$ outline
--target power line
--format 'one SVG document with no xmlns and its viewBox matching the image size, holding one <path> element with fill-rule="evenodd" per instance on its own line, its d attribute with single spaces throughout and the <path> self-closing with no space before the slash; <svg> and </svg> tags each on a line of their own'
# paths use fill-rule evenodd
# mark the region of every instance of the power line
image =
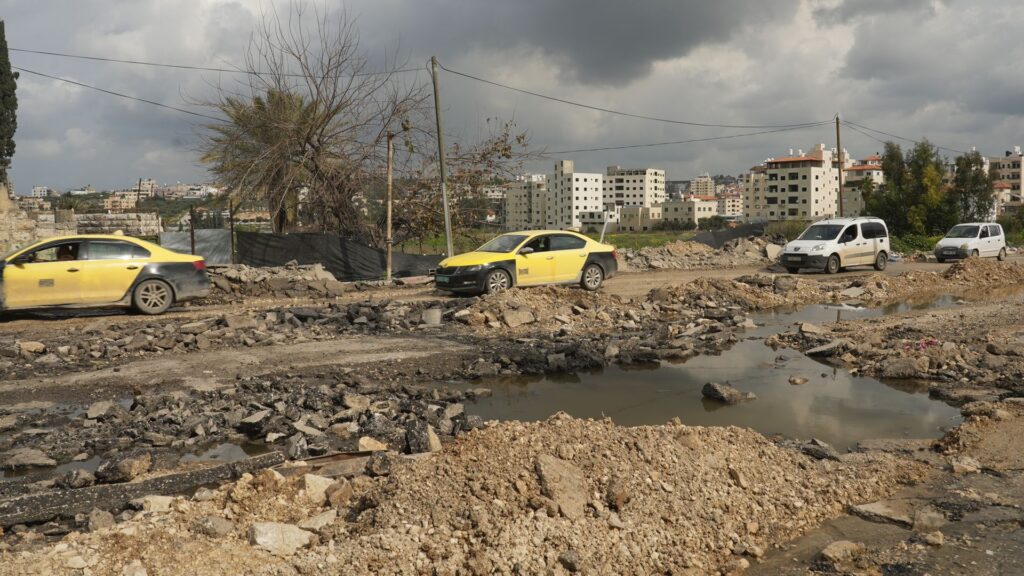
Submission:
<svg viewBox="0 0 1024 576">
<path fill-rule="evenodd" d="M 822 122 L 809 122 L 793 124 L 775 125 L 739 125 L 704 123 L 656 117 L 620 111 L 586 104 L 515 87 L 450 69 L 439 63 L 439 67 L 450 73 L 484 83 L 544 99 L 610 114 L 645 120 L 698 127 L 735 128 L 740 129 L 785 128 L 810 127 L 820 125 Z"/>
<path fill-rule="evenodd" d="M 181 108 L 179 108 L 158 102 L 136 97 L 72 80 L 35 71 L 15 66 L 11 66 L 12 69 L 38 76 L 67 83 L 127 99 L 141 102 L 175 111 L 220 122 L 225 122 L 222 118 L 215 117 Z"/>
<path fill-rule="evenodd" d="M 851 128 L 856 127 L 873 132 L 901 140 L 916 144 L 920 143 L 921 141 L 901 136 L 873 128 L 847 120 L 843 120 L 842 122 L 850 126 Z M 959 154 L 967 154 L 964 151 L 948 147 L 942 146 L 932 143 L 935 148 L 945 150 Z M 857 130 L 863 134 L 877 140 L 882 141 L 874 137 Z"/>
<path fill-rule="evenodd" d="M 13 48 L 8 51 L 69 58 L 105 62 L 187 70 L 202 71 L 254 75 L 254 76 L 271 75 L 271 73 L 239 69 L 207 67 L 188 65 L 140 61 L 81 55 L 56 52 Z M 345 75 L 347 77 L 370 76 L 423 71 L 419 68 L 407 68 L 378 72 L 362 72 Z M 293 73 L 281 73 L 277 75 L 288 77 L 305 77 L 305 74 Z"/>
<path fill-rule="evenodd" d="M 738 134 L 684 140 L 616 146 L 554 151 L 545 153 L 545 155 L 616 150 L 655 147 L 662 146 L 704 142 L 739 138 L 774 133 L 798 130 L 832 124 L 831 120 L 813 124 Z"/>
</svg>

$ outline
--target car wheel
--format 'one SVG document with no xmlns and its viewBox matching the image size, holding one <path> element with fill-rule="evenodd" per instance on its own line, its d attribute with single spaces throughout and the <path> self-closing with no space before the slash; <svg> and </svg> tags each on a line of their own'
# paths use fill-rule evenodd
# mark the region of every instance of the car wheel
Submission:
<svg viewBox="0 0 1024 576">
<path fill-rule="evenodd" d="M 787 272 L 791 274 L 798 274 L 799 272 L 799 268 L 797 267 L 786 267 Z"/>
<path fill-rule="evenodd" d="M 156 315 L 161 314 L 167 310 L 173 302 L 173 291 L 167 283 L 161 280 L 155 279 L 150 279 L 142 282 L 136 287 L 133 293 L 132 302 L 135 309 L 144 314 L 151 315 Z"/>
<path fill-rule="evenodd" d="M 827 260 L 825 269 L 826 273 L 831 274 L 835 274 L 839 271 L 840 267 L 840 260 L 838 255 L 833 254 Z"/>
<path fill-rule="evenodd" d="M 946 261 L 946 259 L 937 257 L 936 259 L 938 263 L 945 263 Z"/>
<path fill-rule="evenodd" d="M 874 265 L 874 269 L 878 271 L 884 271 L 887 265 L 888 258 L 886 252 L 879 252 L 875 258 Z"/>
<path fill-rule="evenodd" d="M 511 279 L 508 273 L 503 270 L 497 269 L 497 270 L 490 271 L 486 277 L 484 289 L 485 289 L 485 293 L 494 293 L 506 291 L 511 287 Z"/>
<path fill-rule="evenodd" d="M 970 257 L 973 258 L 978 258 L 980 257 L 980 253 L 979 250 L 976 249 L 972 251 Z"/>
<path fill-rule="evenodd" d="M 1006 249 L 1002 248 L 999 253 L 997 257 L 998 261 L 1004 261 L 1006 258 Z"/>
<path fill-rule="evenodd" d="M 602 269 L 597 264 L 589 264 L 584 268 L 581 279 L 581 287 L 589 291 L 595 291 L 601 286 L 604 276 Z"/>
</svg>

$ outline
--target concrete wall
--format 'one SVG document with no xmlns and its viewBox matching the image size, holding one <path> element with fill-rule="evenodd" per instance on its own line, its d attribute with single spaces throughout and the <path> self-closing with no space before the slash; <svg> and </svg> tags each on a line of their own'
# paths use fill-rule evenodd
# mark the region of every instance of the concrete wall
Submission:
<svg viewBox="0 0 1024 576">
<path fill-rule="evenodd" d="M 16 204 L 9 196 L 7 189 L 0 185 L 0 255 L 50 237 L 76 234 L 77 230 L 73 212 L 69 211 L 29 213 L 19 209 Z"/>
</svg>

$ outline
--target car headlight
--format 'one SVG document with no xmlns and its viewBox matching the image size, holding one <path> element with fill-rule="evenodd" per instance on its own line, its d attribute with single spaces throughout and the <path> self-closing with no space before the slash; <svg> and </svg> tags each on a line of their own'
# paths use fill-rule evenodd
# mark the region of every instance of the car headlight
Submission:
<svg viewBox="0 0 1024 576">
<path fill-rule="evenodd" d="M 813 246 L 811 249 L 811 252 L 817 252 L 822 251 L 827 247 L 824 243 Z"/>
<path fill-rule="evenodd" d="M 461 267 L 460 269 L 460 273 L 470 273 L 478 271 L 482 269 L 482 265 L 471 265 L 473 266 Z"/>
</svg>

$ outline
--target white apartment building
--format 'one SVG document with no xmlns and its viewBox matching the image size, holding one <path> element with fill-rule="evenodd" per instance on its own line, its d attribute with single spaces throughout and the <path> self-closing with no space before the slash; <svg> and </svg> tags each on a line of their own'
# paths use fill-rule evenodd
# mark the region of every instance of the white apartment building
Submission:
<svg viewBox="0 0 1024 576">
<path fill-rule="evenodd" d="M 764 192 L 767 186 L 767 169 L 765 165 L 753 166 L 748 173 L 741 175 L 743 215 L 745 220 L 749 222 L 765 220 L 760 215 L 761 208 L 763 203 Z"/>
<path fill-rule="evenodd" d="M 615 228 L 618 231 L 635 232 L 641 232 L 650 230 L 657 226 L 662 220 L 663 212 L 663 204 L 649 207 L 633 206 L 619 208 L 618 217 Z"/>
<path fill-rule="evenodd" d="M 504 226 L 508 231 L 542 229 L 547 226 L 547 198 L 548 194 L 547 179 L 546 175 L 530 175 L 509 184 L 505 197 Z"/>
<path fill-rule="evenodd" d="M 881 157 L 876 154 L 864 159 L 854 162 L 852 166 L 848 166 L 844 172 L 842 216 L 849 217 L 866 216 L 866 206 L 860 187 L 864 180 L 871 180 L 876 187 L 884 183 L 884 175 L 881 164 Z"/>
<path fill-rule="evenodd" d="M 49 188 L 45 186 L 34 186 L 31 193 L 31 197 L 38 198 L 44 198 L 48 196 L 50 192 Z"/>
<path fill-rule="evenodd" d="M 492 185 L 481 187 L 481 196 L 489 200 L 496 201 L 500 201 L 506 198 L 508 187 L 504 185 Z"/>
<path fill-rule="evenodd" d="M 718 200 L 713 196 L 699 196 L 689 195 L 684 200 L 667 202 L 662 205 L 662 219 L 666 222 L 679 223 L 690 222 L 697 226 L 702 219 L 718 215 Z"/>
<path fill-rule="evenodd" d="M 826 148 L 824 144 L 820 144 L 805 155 L 802 150 L 788 156 L 768 159 L 764 165 L 764 179 L 762 192 L 748 195 L 749 201 L 744 200 L 748 219 L 755 221 L 806 220 L 812 221 L 836 216 L 838 212 L 838 162 L 835 150 Z"/>
<path fill-rule="evenodd" d="M 726 193 L 721 195 L 717 199 L 717 215 L 724 216 L 738 216 L 743 214 L 743 200 L 740 194 L 736 193 Z"/>
<path fill-rule="evenodd" d="M 714 181 L 707 172 L 691 181 L 686 194 L 692 196 L 714 196 L 716 191 L 716 186 Z"/>
<path fill-rule="evenodd" d="M 1020 146 L 1016 146 L 1013 151 L 1006 151 L 1004 157 L 989 157 L 989 172 L 994 180 L 996 197 L 996 214 L 1001 214 L 1008 210 L 1018 210 L 1024 208 L 1024 170 L 1022 170 L 1022 161 L 1024 157 Z"/>
<path fill-rule="evenodd" d="M 139 199 L 150 198 L 154 196 L 157 185 L 156 181 L 152 179 L 140 179 L 137 184 L 136 189 Z"/>
<path fill-rule="evenodd" d="M 603 201 L 604 178 L 602 174 L 575 172 L 573 160 L 563 160 L 555 163 L 555 171 L 548 183 L 548 200 L 546 208 L 547 228 L 583 231 L 601 227 L 605 221 L 612 221 L 616 216 L 606 212 Z"/>
<path fill-rule="evenodd" d="M 665 182 L 665 171 L 651 168 L 631 169 L 624 169 L 619 166 L 608 166 L 603 186 L 603 203 L 608 206 L 629 207 L 642 207 L 647 208 L 661 204 L 666 201 Z"/>
</svg>

